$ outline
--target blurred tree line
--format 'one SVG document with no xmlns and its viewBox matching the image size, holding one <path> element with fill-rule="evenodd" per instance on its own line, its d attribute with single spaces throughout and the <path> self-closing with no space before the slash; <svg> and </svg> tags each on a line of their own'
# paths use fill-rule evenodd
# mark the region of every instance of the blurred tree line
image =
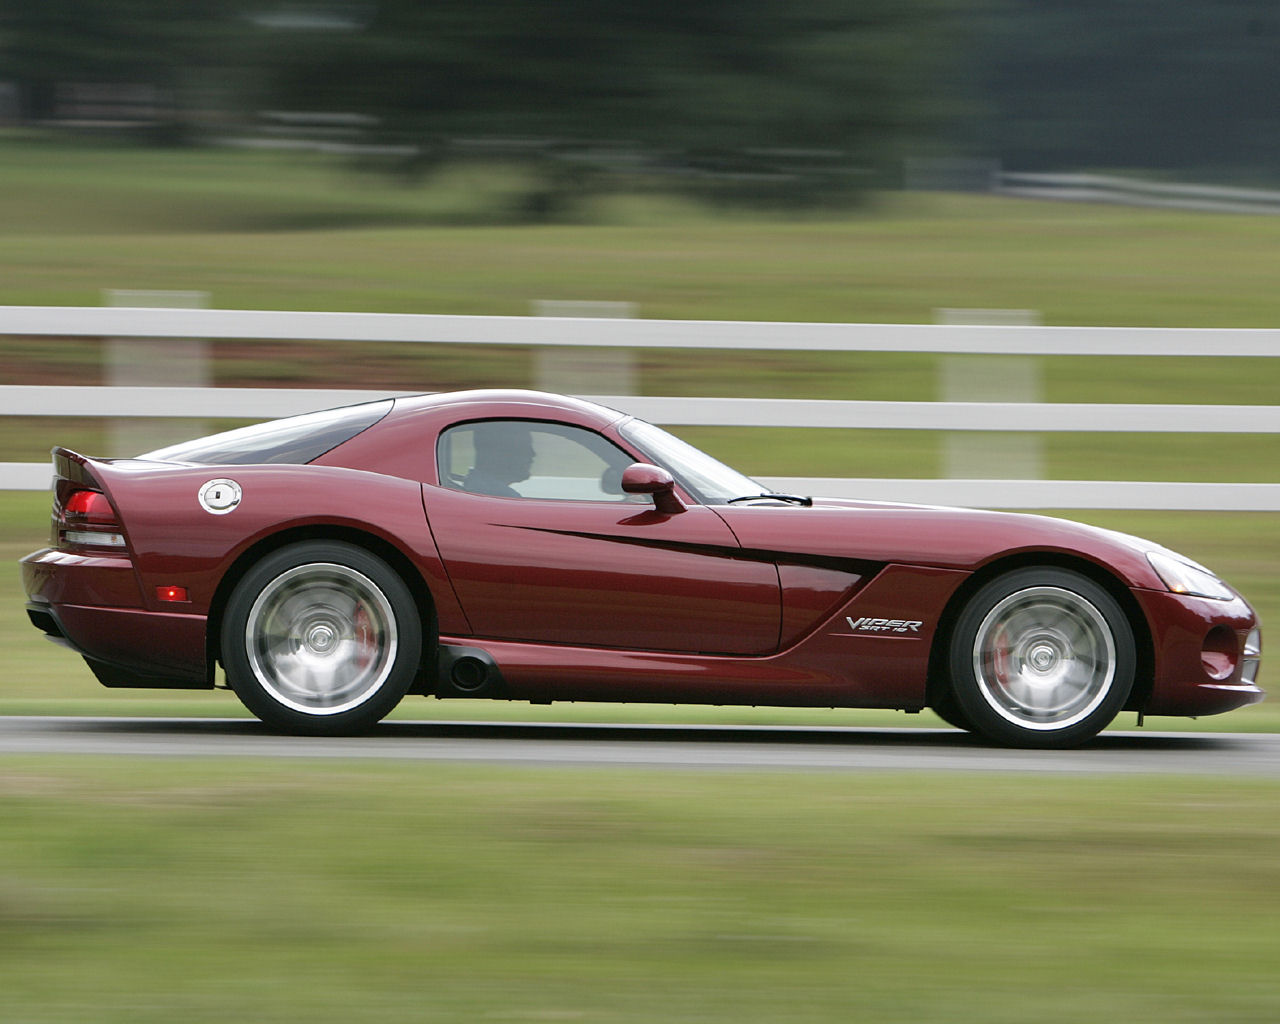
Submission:
<svg viewBox="0 0 1280 1024">
<path fill-rule="evenodd" d="M 1275 0 L 1012 0 L 988 14 L 985 29 L 975 34 L 969 82 L 976 87 L 977 116 L 950 126 L 949 136 L 976 151 L 998 156 L 1008 168 L 1022 170 L 1145 169 L 1227 180 L 1276 181 L 1280 160 L 1280 8 Z"/>
<path fill-rule="evenodd" d="M 464 3 L 425 4 L 418 0 L 378 0 L 360 31 L 302 38 L 261 66 L 263 93 L 288 109 L 356 110 L 376 117 L 378 141 L 412 147 L 405 171 L 420 171 L 474 149 L 527 157 L 543 181 L 535 199 L 551 215 L 560 202 L 622 176 L 646 175 L 713 196 L 812 203 L 855 192 L 897 159 L 905 138 L 925 131 L 938 106 L 929 87 L 931 66 L 944 44 L 941 22 L 950 0 L 811 0 L 794 7 L 771 0 L 647 0 L 638 4 L 595 0 L 468 0 Z"/>
<path fill-rule="evenodd" d="M 309 0 L 43 0 L 0 7 L 0 82 L 13 83 L 24 122 L 62 121 L 104 105 L 68 102 L 85 85 L 146 87 L 152 136 L 171 142 L 248 123 L 257 110 L 350 115 L 363 143 L 396 173 L 414 176 L 480 151 L 529 164 L 541 183 L 529 200 L 531 215 L 554 217 L 564 203 L 618 179 L 642 175 L 712 197 L 805 204 L 846 198 L 871 185 L 895 184 L 904 154 L 963 155 L 996 159 L 1012 169 L 1136 168 L 1240 178 L 1272 176 L 1279 155 L 1280 13 L 1274 0 L 814 0 L 791 6 L 772 0 Z"/>
</svg>

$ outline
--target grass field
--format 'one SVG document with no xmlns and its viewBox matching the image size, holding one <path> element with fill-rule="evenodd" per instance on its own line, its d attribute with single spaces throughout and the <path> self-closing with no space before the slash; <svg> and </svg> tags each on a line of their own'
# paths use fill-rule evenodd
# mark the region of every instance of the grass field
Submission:
<svg viewBox="0 0 1280 1024">
<path fill-rule="evenodd" d="M 0 303 L 98 304 L 103 288 L 205 289 L 219 307 L 523 314 L 537 297 L 635 301 L 642 316 L 711 319 L 928 322 L 937 306 L 1040 309 L 1046 324 L 1274 327 L 1280 302 L 1273 285 L 1280 262 L 1280 223 L 1272 219 L 951 196 L 886 196 L 860 211 L 792 220 L 715 213 L 654 196 L 605 199 L 587 224 L 510 227 L 491 223 L 503 207 L 493 199 L 505 172 L 465 167 L 421 188 L 394 188 L 323 158 L 210 150 L 142 151 L 64 146 L 10 138 L 0 152 Z"/>
<path fill-rule="evenodd" d="M 1276 886 L 1278 783 L 1264 780 L 893 775 L 469 767 L 441 765 L 6 756 L 0 767 L 0 976 L 6 1019 L 32 1024 L 214 1022 L 234 1016 L 263 1021 L 579 1021 L 624 1022 L 861 1021 L 1070 1022 L 1111 1013 L 1160 1022 L 1270 1022 L 1280 1004 Z M 112 711 L 188 714 L 187 706 L 142 704 L 122 694 Z M 234 703 L 197 697 L 200 713 L 234 713 Z"/>
<path fill-rule="evenodd" d="M 1270 1024 L 1280 1016 L 1279 784 L 1272 780 L 578 770 L 409 764 L 3 756 L 0 771 L 0 1019 L 17 1024 L 390 1021 L 951 1022 L 1070 1024 L 1083 1020 Z M 928 322 L 941 306 L 1035 308 L 1049 324 L 1275 327 L 1280 319 L 1280 220 L 938 196 L 881 197 L 860 211 L 797 221 L 717 214 L 656 195 L 603 200 L 582 224 L 538 227 L 502 223 L 520 183 L 500 167 L 459 168 L 424 188 L 391 187 L 323 159 L 216 151 L 138 152 L 0 135 L 0 304 L 100 304 L 104 288 L 204 290 L 215 307 L 525 314 L 538 298 L 629 300 L 643 317 Z M 48 496 L 0 492 L 0 714 L 243 715 L 231 695 L 105 692 L 74 656 L 42 641 L 26 621 L 14 560 L 45 542 Z M 434 389 L 531 383 L 534 355 L 524 348 L 215 344 L 217 383 Z M 636 359 L 645 394 L 888 399 L 938 398 L 939 362 L 930 356 L 760 354 L 737 357 L 656 351 Z M 1040 360 L 1046 401 L 1273 403 L 1280 392 L 1280 359 L 1053 359 Z M 1064 479 L 1275 480 L 1278 453 L 1272 437 L 1047 437 L 1047 471 Z M 937 475 L 940 435 L 907 432 L 705 430 L 681 433 L 759 475 Z M 1126 512 L 1074 516 L 1159 540 L 1217 568 L 1272 622 L 1280 621 L 1280 518 L 1273 514 Z M 514 705 L 416 700 L 400 713 L 416 717 L 937 725 L 929 715 L 799 710 Z M 99 343 L 0 338 L 0 383 L 100 382 Z M 52 442 L 105 452 L 103 424 L 68 415 L 0 423 L 0 460 L 43 461 Z M 1280 730 L 1280 712 L 1267 704 L 1185 727 Z"/>
<path fill-rule="evenodd" d="M 6 758 L 0 768 L 0 978 L 7 1020 L 29 1024 L 260 1021 L 394 1021 L 803 1022 L 840 1021 L 1050 1024 L 1095 1020 L 1271 1024 L 1280 1005 L 1276 783 L 1150 777 L 1093 779 L 910 775 L 778 774 L 361 764 Z"/>
</svg>

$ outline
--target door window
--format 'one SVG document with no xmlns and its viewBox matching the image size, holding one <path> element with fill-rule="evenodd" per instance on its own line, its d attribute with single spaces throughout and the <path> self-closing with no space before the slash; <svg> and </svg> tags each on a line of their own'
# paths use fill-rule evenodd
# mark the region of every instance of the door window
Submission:
<svg viewBox="0 0 1280 1024">
<path fill-rule="evenodd" d="M 438 452 L 441 485 L 478 494 L 503 497 L 560 500 L 623 502 L 649 500 L 645 495 L 626 495 L 621 488 L 622 472 L 636 460 L 598 434 L 579 427 L 540 421 L 514 420 L 492 420 L 459 424 L 441 434 Z"/>
</svg>

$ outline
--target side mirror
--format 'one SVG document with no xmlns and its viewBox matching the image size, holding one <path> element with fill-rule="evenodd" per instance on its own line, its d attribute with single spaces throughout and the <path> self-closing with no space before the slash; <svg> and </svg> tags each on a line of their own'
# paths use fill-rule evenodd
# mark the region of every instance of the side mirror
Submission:
<svg viewBox="0 0 1280 1024">
<path fill-rule="evenodd" d="M 686 506 L 676 494 L 674 488 L 674 480 L 669 472 L 659 467 L 644 463 L 636 463 L 626 468 L 622 475 L 621 486 L 624 492 L 630 494 L 647 494 L 652 496 L 657 511 L 667 514 L 677 514 L 686 510 Z"/>
</svg>

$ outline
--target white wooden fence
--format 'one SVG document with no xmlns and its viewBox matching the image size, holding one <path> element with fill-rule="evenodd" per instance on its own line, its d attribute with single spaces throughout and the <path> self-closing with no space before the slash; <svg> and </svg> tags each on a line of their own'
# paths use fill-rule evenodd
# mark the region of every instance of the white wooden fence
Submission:
<svg viewBox="0 0 1280 1024">
<path fill-rule="evenodd" d="M 22 336 L 364 341 L 640 348 L 651 347 L 729 350 L 870 351 L 1037 355 L 1251 357 L 1280 357 L 1280 330 L 841 324 L 338 313 L 91 307 L 0 307 L 0 334 Z M 661 424 L 687 425 L 1008 431 L 1280 433 L 1280 406 L 830 401 L 620 396 L 587 396 Z M 767 478 L 765 482 L 780 489 L 823 495 L 1009 508 L 1126 508 L 1280 510 L 1280 483 L 1186 483 L 1038 480 L 912 480 L 857 478 Z M 0 415 L 58 417 L 74 409 L 77 416 L 269 418 L 384 396 L 395 392 L 318 389 L 31 387 L 0 385 Z M 0 489 L 44 489 L 50 480 L 47 464 L 0 463 Z"/>
<path fill-rule="evenodd" d="M 1001 194 L 1028 198 L 1117 204 L 1227 213 L 1260 214 L 1280 214 L 1280 191 L 1166 182 L 1102 175 L 1071 173 L 1027 173 L 1006 171 L 994 174 L 993 191 Z"/>
</svg>

